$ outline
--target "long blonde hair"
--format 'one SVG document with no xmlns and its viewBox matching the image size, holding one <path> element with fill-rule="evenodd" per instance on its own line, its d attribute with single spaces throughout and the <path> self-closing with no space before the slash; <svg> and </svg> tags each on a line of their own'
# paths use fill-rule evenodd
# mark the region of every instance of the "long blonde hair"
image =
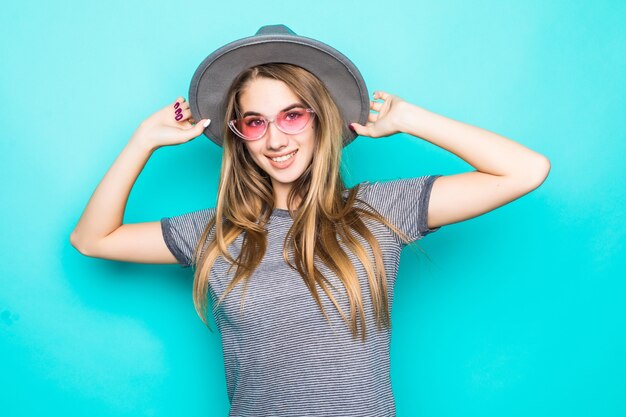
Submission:
<svg viewBox="0 0 626 417">
<path fill-rule="evenodd" d="M 354 337 L 358 336 L 357 316 L 361 325 L 363 342 L 366 337 L 363 299 L 356 270 L 347 254 L 339 244 L 340 240 L 359 259 L 367 273 L 375 319 L 379 329 L 391 326 L 387 292 L 387 281 L 380 248 L 375 237 L 363 222 L 363 218 L 375 219 L 387 225 L 406 242 L 410 241 L 405 235 L 364 202 L 366 208 L 356 207 L 358 184 L 349 191 L 345 200 L 343 196 L 347 190 L 340 174 L 342 136 L 345 132 L 340 112 L 323 83 L 311 73 L 300 67 L 288 64 L 265 64 L 245 70 L 235 79 L 228 93 L 224 121 L 223 155 L 215 214 L 201 235 L 193 255 L 194 275 L 193 295 L 196 311 L 206 325 L 207 294 L 210 271 L 219 255 L 230 263 L 230 268 L 236 268 L 235 274 L 215 306 L 214 311 L 234 287 L 243 281 L 242 309 L 248 279 L 262 260 L 267 248 L 266 225 L 274 208 L 274 198 L 271 179 L 253 160 L 241 139 L 235 136 L 227 126 L 227 122 L 240 114 L 239 98 L 249 82 L 260 77 L 283 81 L 305 105 L 314 109 L 315 147 L 311 163 L 299 178 L 295 181 L 287 198 L 287 204 L 293 223 L 284 240 L 283 257 L 301 276 L 325 317 L 329 320 L 317 290 L 317 285 L 325 292 L 351 330 Z M 320 272 L 316 264 L 316 257 L 338 276 L 345 288 L 350 305 L 350 319 L 346 316 L 328 287 L 330 283 Z M 238 256 L 234 259 L 227 248 L 243 232 L 244 238 Z M 355 233 L 365 238 L 373 254 L 373 263 L 366 249 L 357 239 Z M 289 260 L 289 248 L 293 249 L 294 259 Z M 209 242 L 208 237 L 214 227 L 215 234 Z M 300 204 L 293 209 L 296 200 Z"/>
</svg>

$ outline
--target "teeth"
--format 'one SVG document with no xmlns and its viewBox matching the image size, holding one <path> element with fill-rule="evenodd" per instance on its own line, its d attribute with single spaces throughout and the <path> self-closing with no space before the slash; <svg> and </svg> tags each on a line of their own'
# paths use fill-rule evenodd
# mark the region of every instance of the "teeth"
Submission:
<svg viewBox="0 0 626 417">
<path fill-rule="evenodd" d="M 296 151 L 295 151 L 290 154 L 283 156 L 274 158 L 270 158 L 274 161 L 277 162 L 283 162 L 289 159 L 295 155 Z"/>
</svg>

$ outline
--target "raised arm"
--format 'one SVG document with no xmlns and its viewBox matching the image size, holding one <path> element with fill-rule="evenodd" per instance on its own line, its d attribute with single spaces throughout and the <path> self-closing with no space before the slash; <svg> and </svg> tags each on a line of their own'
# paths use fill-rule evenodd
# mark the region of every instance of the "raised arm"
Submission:
<svg viewBox="0 0 626 417">
<path fill-rule="evenodd" d="M 184 143 L 200 135 L 207 124 L 205 119 L 194 125 L 188 105 L 182 96 L 158 111 L 142 122 L 95 190 L 70 237 L 71 244 L 83 254 L 92 257 L 140 263 L 176 263 L 176 260 L 164 242 L 159 221 L 130 224 L 123 224 L 123 217 L 130 192 L 139 175 L 153 152 L 160 147 Z"/>
<path fill-rule="evenodd" d="M 550 170 L 550 162 L 546 157 L 518 143 L 490 131 L 442 116 L 417 106 L 385 92 L 377 91 L 373 97 L 383 101 L 371 101 L 370 108 L 377 113 L 370 113 L 369 123 L 364 126 L 357 123 L 351 123 L 357 134 L 373 137 L 380 137 L 402 132 L 421 138 L 453 153 L 472 165 L 477 171 L 439 177 L 433 182 L 428 211 L 428 227 L 432 228 L 473 218 L 506 204 L 530 192 L 543 183 Z"/>
</svg>

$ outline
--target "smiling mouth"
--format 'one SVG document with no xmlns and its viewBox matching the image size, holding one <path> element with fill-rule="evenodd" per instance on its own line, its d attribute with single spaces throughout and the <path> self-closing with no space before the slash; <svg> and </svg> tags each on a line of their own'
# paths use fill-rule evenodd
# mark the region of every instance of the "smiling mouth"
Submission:
<svg viewBox="0 0 626 417">
<path fill-rule="evenodd" d="M 297 152 L 297 150 L 296 150 L 291 153 L 283 156 L 271 158 L 269 156 L 268 158 L 276 162 L 284 162 L 292 158 Z"/>
</svg>

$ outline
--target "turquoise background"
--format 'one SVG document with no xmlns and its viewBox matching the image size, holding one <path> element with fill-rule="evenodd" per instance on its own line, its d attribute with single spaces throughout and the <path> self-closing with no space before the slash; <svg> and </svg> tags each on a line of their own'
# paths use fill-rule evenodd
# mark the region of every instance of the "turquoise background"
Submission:
<svg viewBox="0 0 626 417">
<path fill-rule="evenodd" d="M 3 229 L 0 292 L 0 409 L 4 416 L 226 416 L 228 407 L 219 334 L 208 331 L 194 311 L 191 295 L 192 271 L 175 265 L 146 265 L 87 258 L 70 246 L 69 236 L 93 191 L 141 121 L 181 95 L 187 97 L 190 80 L 198 64 L 219 45 L 253 34 L 263 24 L 285 23 L 298 33 L 330 44 L 355 61 L 370 89 L 385 90 L 437 113 L 499 133 L 549 157 L 553 169 L 541 188 L 484 216 L 444 227 L 419 243 L 433 261 L 407 250 L 403 254 L 393 311 L 392 376 L 398 416 L 626 416 L 626 295 L 624 158 L 626 154 L 626 3 L 619 1 L 459 1 L 165 2 L 117 1 L 7 2 L 0 15 L 2 62 L 0 69 L 1 176 Z M 131 191 L 124 222 L 152 221 L 213 205 L 222 150 L 202 136 L 185 145 L 162 148 L 154 154 Z M 345 149 L 346 182 L 458 173 L 474 169 L 456 156 L 416 137 L 398 135 L 383 139 L 359 138 Z"/>
</svg>

